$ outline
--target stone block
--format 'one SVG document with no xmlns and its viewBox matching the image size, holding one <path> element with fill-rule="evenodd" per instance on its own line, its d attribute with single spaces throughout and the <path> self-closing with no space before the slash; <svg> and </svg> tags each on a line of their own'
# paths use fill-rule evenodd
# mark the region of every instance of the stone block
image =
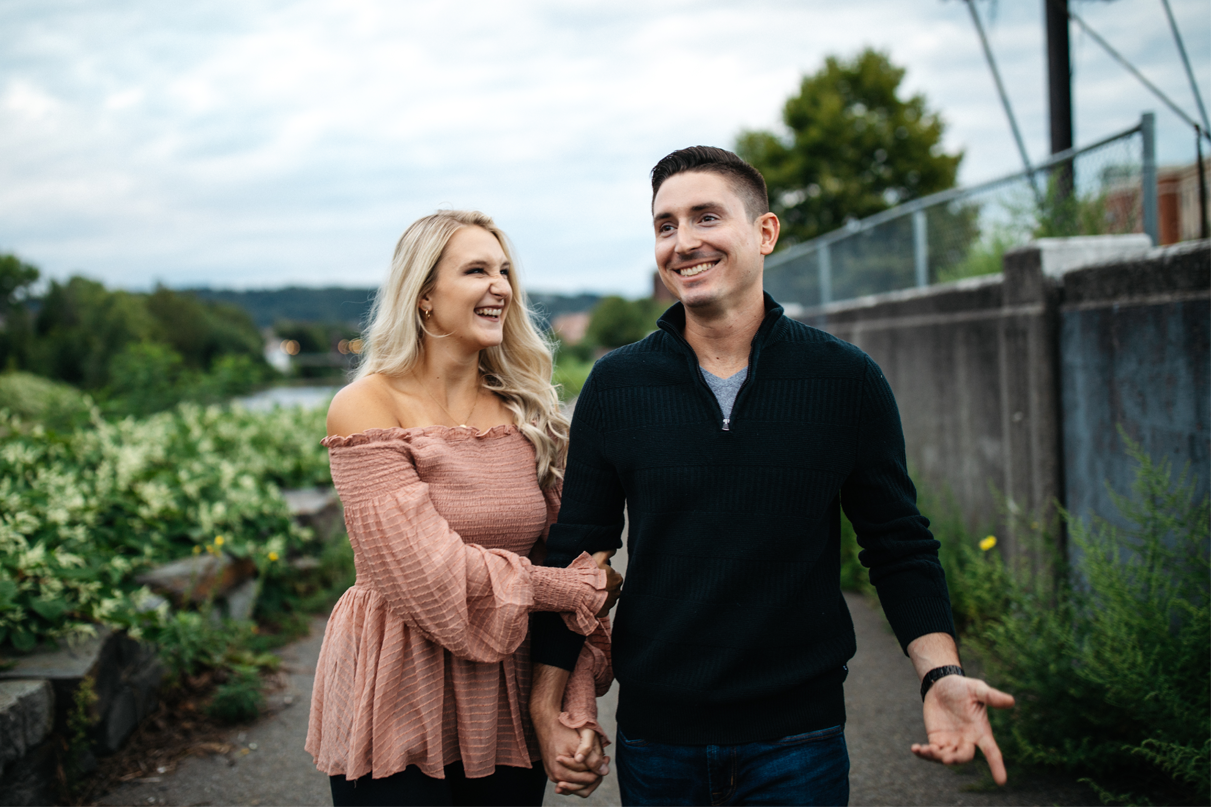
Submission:
<svg viewBox="0 0 1211 807">
<path fill-rule="evenodd" d="M 256 579 L 250 579 L 227 592 L 224 598 L 225 614 L 228 618 L 241 621 L 251 619 L 256 602 L 258 591 Z"/>
<path fill-rule="evenodd" d="M 0 681 L 0 767 L 24 756 L 48 736 L 54 725 L 55 701 L 53 688 L 48 680 L 18 680 L 14 681 Z"/>
<path fill-rule="evenodd" d="M 222 553 L 217 555 L 203 554 L 168 563 L 138 575 L 136 580 L 156 592 L 170 597 L 178 603 L 197 603 L 224 596 L 227 592 L 243 583 L 255 574 L 255 563 L 249 558 L 235 558 Z"/>
<path fill-rule="evenodd" d="M 341 505 L 336 492 L 331 487 L 318 487 L 283 491 L 283 495 L 295 519 L 300 525 L 312 528 L 320 539 L 331 538 L 342 524 Z"/>
</svg>

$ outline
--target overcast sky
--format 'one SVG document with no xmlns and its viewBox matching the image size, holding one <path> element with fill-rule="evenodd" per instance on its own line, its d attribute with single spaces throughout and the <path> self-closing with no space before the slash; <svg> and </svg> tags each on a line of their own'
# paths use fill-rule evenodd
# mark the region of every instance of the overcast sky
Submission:
<svg viewBox="0 0 1211 807">
<path fill-rule="evenodd" d="M 646 294 L 652 269 L 648 171 L 668 151 L 694 143 L 730 147 L 741 128 L 777 128 L 783 103 L 828 54 L 851 56 L 867 45 L 885 49 L 907 71 L 906 91 L 923 93 L 948 124 L 947 147 L 965 151 L 960 180 L 969 183 L 1015 171 L 1021 166 L 965 5 L 958 0 L 784 0 L 631 2 L 627 0 L 514 0 L 510 2 L 405 2 L 401 0 L 251 0 L 180 3 L 78 0 L 3 0 L 0 14 L 0 245 L 59 279 L 78 272 L 118 287 L 145 289 L 152 285 L 262 288 L 289 285 L 378 285 L 397 239 L 409 222 L 440 207 L 482 208 L 512 236 L 530 289 Z M 1073 25 L 1075 133 L 1078 145 L 1134 125 L 1144 109 L 1157 111 L 1161 162 L 1192 162 L 1193 133 Z M 979 0 L 983 17 L 1033 160 L 1048 152 L 1042 0 Z M 1159 0 L 1072 1 L 1072 7 L 1192 115 L 1196 109 Z M 1211 93 L 1211 1 L 1171 0 L 1203 94 Z"/>
</svg>

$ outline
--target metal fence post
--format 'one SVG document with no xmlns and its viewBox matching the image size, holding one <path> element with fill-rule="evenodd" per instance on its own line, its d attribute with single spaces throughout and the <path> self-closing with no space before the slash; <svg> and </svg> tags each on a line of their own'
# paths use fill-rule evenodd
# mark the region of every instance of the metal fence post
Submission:
<svg viewBox="0 0 1211 807">
<path fill-rule="evenodd" d="M 831 266 L 830 245 L 826 242 L 818 247 L 818 269 L 820 296 L 820 305 L 828 305 L 832 300 L 831 277 Z"/>
<path fill-rule="evenodd" d="M 1154 246 L 1159 245 L 1158 200 L 1157 195 L 1157 170 L 1155 144 L 1155 115 L 1151 112 L 1145 112 L 1142 117 L 1141 124 L 1143 155 L 1141 178 L 1142 188 L 1142 212 L 1144 232 L 1151 238 Z"/>
<path fill-rule="evenodd" d="M 912 215 L 914 250 L 914 260 L 916 283 L 918 287 L 929 286 L 928 259 L 927 221 L 925 210 L 915 210 Z"/>
</svg>

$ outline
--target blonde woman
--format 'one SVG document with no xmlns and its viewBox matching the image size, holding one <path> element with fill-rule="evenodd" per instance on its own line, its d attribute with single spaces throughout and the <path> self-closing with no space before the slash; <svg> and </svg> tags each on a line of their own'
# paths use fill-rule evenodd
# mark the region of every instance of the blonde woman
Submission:
<svg viewBox="0 0 1211 807">
<path fill-rule="evenodd" d="M 592 636 L 573 675 L 562 723 L 565 771 L 557 790 L 588 795 L 605 769 L 593 697 L 609 683 L 608 645 L 603 646 L 601 621 L 616 597 L 622 579 L 599 558 L 583 555 L 567 570 L 535 565 L 558 509 L 568 426 L 551 383 L 551 352 L 530 321 L 505 235 L 482 213 L 451 211 L 424 217 L 409 227 L 397 245 L 389 276 L 376 299 L 358 376 L 332 400 L 326 445 L 356 560 L 357 582 L 338 602 L 329 621 L 317 667 L 306 748 L 331 781 L 334 804 L 541 804 L 546 778 L 528 712 L 530 673 L 528 626 L 531 611 L 559 611 L 571 629 Z"/>
</svg>

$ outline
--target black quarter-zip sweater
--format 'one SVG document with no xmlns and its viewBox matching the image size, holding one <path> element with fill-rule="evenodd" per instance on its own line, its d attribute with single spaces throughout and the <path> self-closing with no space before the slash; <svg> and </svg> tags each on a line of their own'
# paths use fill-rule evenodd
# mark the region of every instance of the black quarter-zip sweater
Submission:
<svg viewBox="0 0 1211 807">
<path fill-rule="evenodd" d="M 854 525 L 872 582 L 902 647 L 923 634 L 954 631 L 949 599 L 935 541 L 915 504 L 915 490 L 907 474 L 902 430 L 892 392 L 876 364 L 857 347 L 789 318 L 767 294 L 766 316 L 752 343 L 748 373 L 728 423 L 698 369 L 698 359 L 684 338 L 685 311 L 679 302 L 660 317 L 658 330 L 640 342 L 615 350 L 597 362 L 576 404 L 560 515 L 549 536 L 547 565 L 565 566 L 581 553 L 620 547 L 624 504 L 629 514 L 628 571 L 613 630 L 613 665 L 619 684 L 618 723 L 630 737 L 683 745 L 736 744 L 768 740 L 845 723 L 842 684 L 855 649 L 855 631 L 839 586 L 841 506 Z M 534 661 L 571 669 L 582 641 L 554 614 L 535 614 Z"/>
</svg>

